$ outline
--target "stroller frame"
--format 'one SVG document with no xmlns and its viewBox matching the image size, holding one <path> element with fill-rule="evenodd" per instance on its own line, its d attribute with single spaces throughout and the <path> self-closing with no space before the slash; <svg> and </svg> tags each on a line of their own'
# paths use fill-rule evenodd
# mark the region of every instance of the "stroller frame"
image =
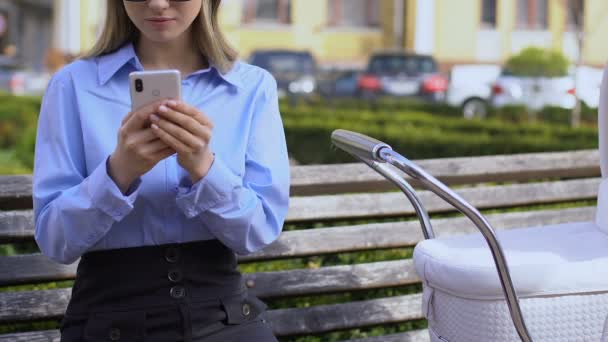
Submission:
<svg viewBox="0 0 608 342">
<path fill-rule="evenodd" d="M 510 272 L 500 243 L 497 238 L 495 231 L 487 220 L 478 210 L 440 181 L 406 158 L 393 150 L 388 144 L 362 134 L 345 130 L 335 130 L 331 136 L 333 144 L 369 166 L 397 186 L 406 196 L 413 206 L 420 222 L 425 239 L 433 239 L 435 235 L 427 212 L 413 187 L 397 172 L 388 165 L 395 167 L 421 183 L 423 187 L 431 191 L 454 207 L 472 221 L 485 239 L 492 254 L 502 288 L 510 313 L 513 324 L 521 340 L 525 342 L 533 342 L 527 327 L 519 303 L 518 295 L 515 291 Z"/>
</svg>

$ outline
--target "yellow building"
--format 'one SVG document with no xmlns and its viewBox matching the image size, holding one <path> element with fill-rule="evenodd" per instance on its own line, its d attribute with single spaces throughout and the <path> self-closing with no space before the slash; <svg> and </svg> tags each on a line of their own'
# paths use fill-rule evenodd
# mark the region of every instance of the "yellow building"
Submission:
<svg viewBox="0 0 608 342">
<path fill-rule="evenodd" d="M 359 65 L 371 51 L 396 45 L 399 36 L 394 29 L 396 21 L 402 20 L 405 10 L 402 5 L 400 10 L 401 16 L 395 17 L 395 5 L 405 1 L 383 0 L 279 0 L 271 1 L 249 0 L 226 1 L 222 12 L 221 21 L 224 31 L 245 58 L 255 49 L 266 48 L 309 49 L 321 61 L 327 64 Z"/>
<path fill-rule="evenodd" d="M 223 0 L 219 23 L 230 40 L 246 59 L 254 49 L 269 48 L 307 49 L 311 51 L 322 64 L 338 66 L 362 66 L 371 52 L 380 49 L 401 48 L 420 53 L 432 54 L 444 65 L 459 63 L 500 63 L 513 54 L 530 45 L 561 50 L 574 61 L 578 55 L 574 25 L 567 6 L 580 1 L 584 9 L 582 28 L 586 29 L 583 62 L 592 65 L 603 65 L 608 55 L 608 44 L 603 44 L 602 38 L 608 33 L 608 1 L 604 0 Z M 78 40 L 82 50 L 91 47 L 99 30 L 103 11 L 99 10 L 100 0 L 81 0 L 79 7 L 81 31 Z M 76 2 L 69 0 L 54 0 L 58 2 Z"/>
<path fill-rule="evenodd" d="M 608 56 L 608 45 L 603 41 L 608 31 L 608 1 L 604 0 L 436 0 L 419 0 L 418 5 L 424 4 L 434 12 L 433 22 L 416 25 L 419 30 L 422 26 L 426 32 L 426 39 L 432 41 L 427 52 L 431 53 L 444 63 L 475 62 L 502 62 L 511 55 L 528 46 L 538 46 L 562 51 L 574 62 L 578 56 L 578 49 L 576 39 L 576 22 L 572 15 L 577 5 L 582 7 L 582 24 L 585 34 L 583 63 L 593 65 L 604 65 Z"/>
<path fill-rule="evenodd" d="M 268 47 L 279 48 L 309 49 L 325 64 L 363 64 L 370 52 L 378 49 L 401 48 L 420 53 L 433 54 L 442 64 L 467 63 L 500 63 L 529 45 L 561 50 L 574 61 L 578 58 L 578 47 L 576 37 L 576 21 L 572 15 L 575 7 L 580 5 L 585 36 L 583 63 L 593 65 L 603 65 L 608 57 L 608 44 L 603 44 L 602 39 L 608 32 L 608 1 L 603 0 L 267 0 L 232 0 L 224 5 L 221 21 L 225 32 L 245 57 L 254 49 Z"/>
</svg>

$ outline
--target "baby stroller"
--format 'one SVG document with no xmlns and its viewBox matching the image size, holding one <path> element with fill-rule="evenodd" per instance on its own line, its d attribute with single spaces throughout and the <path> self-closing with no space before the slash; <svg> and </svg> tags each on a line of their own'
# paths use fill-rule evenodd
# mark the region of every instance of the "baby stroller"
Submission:
<svg viewBox="0 0 608 342">
<path fill-rule="evenodd" d="M 602 177 L 599 193 L 596 222 L 581 222 L 539 227 L 530 227 L 500 232 L 500 242 L 495 232 L 480 212 L 445 185 L 382 142 L 355 132 L 337 130 L 332 133 L 333 144 L 366 164 L 401 189 L 415 208 L 426 240 L 417 245 L 414 252 L 414 264 L 423 284 L 423 312 L 427 319 L 431 342 L 476 342 L 549 341 L 553 342 L 596 341 L 608 342 L 602 332 L 608 312 L 608 113 L 608 102 L 603 98 L 600 113 L 600 145 Z M 430 219 L 415 191 L 401 175 L 399 170 L 404 172 L 453 206 L 469 218 L 482 233 L 450 238 L 435 239 Z"/>
</svg>

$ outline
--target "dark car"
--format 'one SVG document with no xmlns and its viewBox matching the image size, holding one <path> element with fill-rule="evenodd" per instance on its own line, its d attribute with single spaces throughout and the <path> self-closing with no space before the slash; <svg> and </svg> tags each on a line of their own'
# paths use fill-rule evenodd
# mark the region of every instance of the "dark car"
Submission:
<svg viewBox="0 0 608 342">
<path fill-rule="evenodd" d="M 341 70 L 329 71 L 318 78 L 318 91 L 321 96 L 326 99 L 354 97 L 358 95 L 358 83 L 362 70 L 350 69 L 345 70 Z"/>
<path fill-rule="evenodd" d="M 397 52 L 388 52 L 386 53 L 377 53 L 371 56 L 365 73 L 359 78 L 358 87 L 360 95 L 367 98 L 375 98 L 382 95 L 398 97 L 410 97 L 432 102 L 443 102 L 448 88 L 448 79 L 439 73 L 436 61 L 432 56 Z"/>
<path fill-rule="evenodd" d="M 271 73 L 277 81 L 279 96 L 296 96 L 309 97 L 315 93 L 317 86 L 316 78 L 317 66 L 315 59 L 310 52 L 304 51 L 282 50 L 256 50 L 250 56 L 249 63 L 265 69 Z"/>
</svg>

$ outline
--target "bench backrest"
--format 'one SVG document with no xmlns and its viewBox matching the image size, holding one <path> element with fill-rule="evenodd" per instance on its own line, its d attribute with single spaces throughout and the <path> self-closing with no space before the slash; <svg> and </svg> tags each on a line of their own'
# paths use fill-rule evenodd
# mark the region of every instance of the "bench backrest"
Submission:
<svg viewBox="0 0 608 342">
<path fill-rule="evenodd" d="M 410 326 L 424 328 L 419 280 L 410 257 L 413 246 L 423 238 L 413 209 L 404 196 L 380 176 L 363 164 L 336 164 L 292 167 L 292 198 L 284 232 L 277 241 L 262 252 L 240 258 L 250 290 L 270 304 L 269 318 L 278 336 L 316 335 L 339 331 L 390 325 L 387 331 L 405 331 Z M 600 180 L 599 152 L 586 151 L 428 160 L 416 162 L 432 174 L 447 183 L 479 209 L 488 210 L 511 208 L 510 212 L 488 213 L 489 221 L 498 229 L 579 221 L 591 221 L 595 212 L 595 201 Z M 38 253 L 0 257 L 0 324 L 53 320 L 62 316 L 70 296 L 70 288 L 27 290 L 9 288 L 15 285 L 45 283 L 74 279 L 76 265 L 57 265 Z M 32 244 L 34 228 L 31 198 L 31 176 L 0 176 L 0 243 Z M 419 191 L 420 197 L 433 218 L 432 223 L 439 236 L 474 232 L 474 226 L 444 202 L 429 192 Z M 0 335 L 0 341 L 46 341 L 59 337 L 56 329 L 5 335 Z M 377 341 L 429 341 L 424 330 L 415 330 L 394 335 L 379 337 Z M 567 209 L 555 209 L 555 203 L 569 203 Z M 246 273 L 254 267 L 268 269 L 264 272 Z"/>
</svg>

